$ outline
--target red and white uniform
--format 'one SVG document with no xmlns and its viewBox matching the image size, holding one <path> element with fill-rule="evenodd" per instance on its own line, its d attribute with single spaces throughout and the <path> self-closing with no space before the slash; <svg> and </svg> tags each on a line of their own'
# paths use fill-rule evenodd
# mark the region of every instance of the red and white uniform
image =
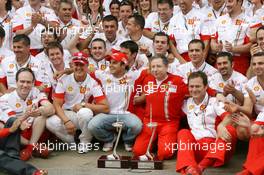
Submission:
<svg viewBox="0 0 264 175">
<path fill-rule="evenodd" d="M 143 35 L 142 35 L 140 39 L 136 41 L 135 41 L 139 47 L 140 48 L 142 46 L 147 46 L 149 50 L 150 53 L 154 54 L 153 43 L 153 41 L 152 40 L 148 38 Z M 128 36 L 126 39 L 129 40 L 133 40 Z M 141 53 L 139 50 L 139 54 L 142 54 L 144 53 Z"/>
<path fill-rule="evenodd" d="M 258 27 L 257 28 L 264 24 L 264 6 L 262 6 L 259 10 L 258 8 L 255 12 L 253 11 L 254 5 L 250 6 L 249 8 L 245 9 L 245 13 L 249 16 L 249 20 L 250 26 L 252 28 Z"/>
<path fill-rule="evenodd" d="M 100 86 L 91 76 L 87 74 L 86 80 L 81 83 L 76 82 L 75 77 L 74 79 L 74 74 L 69 74 L 71 75 L 66 75 L 60 78 L 57 84 L 55 92 L 54 97 L 62 99 L 64 99 L 63 109 L 73 110 L 72 109 L 72 108 L 75 104 L 83 102 L 87 102 L 92 96 L 94 98 L 96 102 L 98 102 L 105 98 L 105 97 Z"/>
<path fill-rule="evenodd" d="M 177 139 L 177 133 L 179 126 L 181 111 L 181 107 L 183 103 L 185 97 L 188 93 L 187 85 L 183 81 L 181 77 L 170 74 L 168 74 L 168 77 L 164 80 L 160 82 L 157 81 L 154 76 L 150 75 L 144 78 L 143 89 L 146 96 L 146 108 L 145 115 L 143 121 L 143 128 L 140 134 L 136 139 L 133 150 L 134 155 L 137 156 L 143 155 L 146 153 L 147 147 L 152 130 L 146 126 L 151 120 L 158 123 L 157 129 L 153 141 L 155 141 L 158 137 L 158 157 L 160 160 L 172 158 L 173 152 L 170 150 L 165 148 L 165 145 L 175 143 Z M 152 116 L 149 116 L 151 112 Z"/>
<path fill-rule="evenodd" d="M 213 165 L 214 167 L 223 165 L 230 157 L 232 153 L 233 147 L 236 142 L 236 130 L 231 126 L 225 126 L 230 134 L 232 139 L 232 144 L 228 143 L 221 139 L 216 139 L 217 135 L 216 127 L 223 119 L 228 113 L 223 109 L 224 105 L 223 103 L 219 103 L 215 97 L 209 97 L 207 93 L 205 97 L 201 103 L 197 105 L 191 97 L 184 103 L 183 110 L 186 113 L 189 126 L 190 126 L 190 130 L 186 129 L 179 131 L 178 136 L 178 144 L 185 144 L 186 147 L 184 148 L 179 147 L 177 155 L 176 171 L 180 171 L 185 168 L 189 166 L 197 166 L 198 163 L 205 158 L 213 158 L 215 161 Z M 220 149 L 219 146 L 221 143 L 222 147 Z M 213 143 L 215 147 L 211 148 Z M 202 147 L 206 145 L 208 147 Z"/>
<path fill-rule="evenodd" d="M 3 44 L 2 47 L 10 50 L 12 49 L 13 31 L 12 33 L 12 24 L 11 20 L 12 16 L 10 11 L 9 11 L 6 16 L 2 18 L 0 16 L 0 26 L 2 26 L 5 31 L 5 39 Z"/>
<path fill-rule="evenodd" d="M 254 94 L 256 98 L 256 103 L 254 107 L 256 114 L 259 114 L 260 112 L 264 112 L 264 106 L 260 104 L 259 103 L 260 99 L 263 99 L 264 97 L 264 91 L 262 87 L 258 81 L 256 76 L 253 77 L 247 82 L 246 87 L 248 87 Z M 244 91 L 244 97 L 249 97 L 249 95 L 245 88 Z"/>
<path fill-rule="evenodd" d="M 131 113 L 127 111 L 129 103 L 131 93 L 133 89 L 135 81 L 140 75 L 141 71 L 131 71 L 127 72 L 124 76 L 120 78 L 116 78 L 110 73 L 108 68 L 108 70 L 104 71 L 97 70 L 94 74 L 95 78 L 99 80 L 101 83 L 104 90 L 104 94 L 105 94 L 108 100 L 110 108 L 110 114 L 126 114 Z"/>
<path fill-rule="evenodd" d="M 177 58 L 176 57 L 172 63 L 169 63 L 168 68 L 168 73 L 170 73 L 176 75 L 177 75 L 177 71 L 180 65 L 181 65 Z"/>
<path fill-rule="evenodd" d="M 95 61 L 93 58 L 89 57 L 88 60 L 89 64 L 88 69 L 89 67 L 90 72 L 94 72 L 96 70 L 102 70 L 102 71 L 106 70 L 107 67 L 108 69 L 109 63 L 110 65 L 109 61 L 104 60 L 106 59 L 103 59 L 99 61 Z"/>
<path fill-rule="evenodd" d="M 79 28 L 81 27 L 81 23 L 80 21 L 73 18 L 66 24 L 64 24 L 59 18 L 58 20 L 60 28 L 63 29 L 63 32 L 67 32 L 67 34 L 65 38 L 61 41 L 61 45 L 62 45 L 64 49 L 66 49 L 69 43 L 74 36 L 79 32 Z"/>
<path fill-rule="evenodd" d="M 0 66 L 0 82 L 6 84 L 8 88 L 12 88 L 10 87 L 16 88 L 16 82 L 15 78 L 17 71 L 21 68 L 26 67 L 31 68 L 32 72 L 33 71 L 36 78 L 36 82 L 35 83 L 36 85 L 40 83 L 38 82 L 41 82 L 41 79 L 43 71 L 41 70 L 43 70 L 41 62 L 34 57 L 32 56 L 29 57 L 27 62 L 21 67 L 18 65 L 16 59 L 14 55 L 13 57 L 9 57 L 3 60 L 1 65 Z"/>
<path fill-rule="evenodd" d="M 222 75 L 218 72 L 212 75 L 211 80 L 207 83 L 209 83 L 209 87 L 215 90 L 220 93 L 222 93 L 224 92 L 223 88 L 224 90 L 225 85 L 229 84 L 233 84 L 235 88 L 236 89 L 241 92 L 243 91 L 243 87 L 244 87 L 248 80 L 245 76 L 240 73 L 236 71 L 233 71 L 231 76 L 227 81 L 223 80 Z M 231 101 L 235 102 L 236 101 L 234 97 L 230 94 L 226 97 L 226 98 Z"/>
<path fill-rule="evenodd" d="M 48 100 L 45 94 L 39 91 L 37 88 L 33 87 L 26 99 L 26 100 L 21 99 L 16 90 L 10 93 L 3 95 L 0 99 L 0 109 L 2 110 L 6 117 L 3 117 L 1 116 L 0 120 L 4 122 L 6 122 L 9 118 L 13 116 L 18 117 L 22 116 L 25 113 L 27 106 L 32 105 L 34 104 L 37 108 L 41 102 L 41 101 L 46 100 Z M 33 116 L 32 119 L 34 119 Z"/>
<path fill-rule="evenodd" d="M 184 64 L 183 64 L 178 67 L 178 72 L 177 70 L 176 74 L 184 78 L 184 81 L 187 85 L 187 81 L 190 74 L 192 72 L 202 71 L 203 72 L 207 75 L 208 79 L 208 82 L 212 81 L 211 80 L 212 74 L 213 76 L 216 72 L 217 74 L 217 70 L 213 67 L 207 63 L 205 62 L 197 69 L 193 66 L 192 62 L 188 62 Z"/>
<path fill-rule="evenodd" d="M 28 5 L 17 10 L 12 20 L 13 24 L 13 31 L 15 32 L 19 30 L 22 30 L 31 26 L 31 18 L 33 13 L 38 13 L 29 5 Z M 43 48 L 42 44 L 41 43 L 41 31 L 46 28 L 41 24 L 37 24 L 37 25 L 32 32 L 28 35 L 31 41 L 30 48 L 33 49 L 39 49 Z M 58 22 L 57 18 L 53 10 L 50 9 L 43 6 L 40 7 L 39 11 L 43 16 L 45 19 L 51 22 Z"/>
<path fill-rule="evenodd" d="M 189 14 L 184 15 L 180 12 L 174 15 L 170 21 L 171 21 L 169 25 L 168 31 L 168 35 L 170 36 L 172 40 L 175 40 L 178 52 L 189 62 L 189 58 L 187 53 L 188 49 L 188 45 L 191 40 L 194 39 L 209 40 L 210 38 L 210 33 L 209 28 L 207 23 L 205 23 L 205 16 L 198 9 L 194 8 L 191 8 L 193 9 L 187 13 Z"/>
<path fill-rule="evenodd" d="M 231 18 L 228 13 L 218 18 L 215 23 L 215 31 L 213 35 L 212 34 L 212 39 L 214 39 L 218 42 L 222 41 L 223 45 L 227 42 L 231 43 L 234 46 L 243 45 L 249 43 L 249 33 L 248 35 L 249 29 L 249 21 L 248 16 L 244 13 L 239 14 L 235 19 L 231 19 Z M 233 61 L 234 59 L 234 70 L 235 70 L 243 74 L 245 74 L 249 66 L 249 59 L 247 55 L 239 54 L 234 54 Z"/>
<path fill-rule="evenodd" d="M 170 21 L 170 20 L 165 23 L 162 22 L 157 12 L 153 12 L 151 13 L 150 13 L 146 19 L 145 27 L 144 28 L 150 31 L 155 33 L 160 32 L 168 33 L 166 32 L 168 32 L 168 28 Z"/>
<path fill-rule="evenodd" d="M 119 21 L 118 24 L 118 28 L 117 35 L 121 36 L 122 37 L 127 38 L 128 36 L 127 30 L 125 25 L 124 27 L 122 21 Z"/>
<path fill-rule="evenodd" d="M 14 53 L 10 50 L 4 47 L 1 47 L 0 50 L 0 62 L 2 62 L 2 60 L 8 57 L 10 57 L 14 56 Z"/>
</svg>

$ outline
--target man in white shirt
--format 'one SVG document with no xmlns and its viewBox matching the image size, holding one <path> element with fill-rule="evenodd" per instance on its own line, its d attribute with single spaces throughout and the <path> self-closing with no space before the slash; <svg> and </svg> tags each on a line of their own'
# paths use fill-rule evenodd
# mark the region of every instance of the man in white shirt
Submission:
<svg viewBox="0 0 264 175">
<path fill-rule="evenodd" d="M 187 83 L 188 76 L 189 76 L 191 72 L 195 72 L 200 71 L 204 72 L 207 75 L 209 83 L 211 80 L 212 75 L 216 73 L 217 71 L 216 69 L 207 63 L 206 64 L 203 52 L 204 53 L 205 46 L 202 40 L 196 39 L 195 39 L 191 41 L 188 46 L 188 53 L 191 60 L 191 61 L 181 65 L 178 67 L 178 71 L 177 74 L 182 77 L 184 78 L 184 82 Z"/>
<path fill-rule="evenodd" d="M 81 52 L 79 52 L 74 55 L 72 60 L 73 64 L 74 73 L 67 75 L 62 76 L 59 80 L 57 84 L 53 98 L 53 103 L 57 114 L 48 118 L 46 124 L 48 129 L 63 141 L 69 143 L 69 144 L 74 143 L 74 135 L 76 129 L 80 129 L 82 133 L 79 135 L 80 142 L 78 145 L 78 153 L 86 153 L 89 151 L 92 137 L 91 133 L 88 130 L 87 126 L 89 122 L 92 118 L 94 114 L 102 113 L 108 113 L 109 111 L 108 103 L 105 97 L 99 84 L 87 73 L 88 67 L 87 55 Z M 92 96 L 96 103 L 90 103 L 89 101 Z"/>
<path fill-rule="evenodd" d="M 242 92 L 244 86 L 247 82 L 248 81 L 246 77 L 240 73 L 234 70 L 233 69 L 232 54 L 228 52 L 219 52 L 216 56 L 216 66 L 218 70 L 217 74 L 212 75 L 211 81 L 209 82 L 209 86 L 213 89 L 217 90 L 218 93 L 222 93 L 226 98 L 227 100 L 232 101 L 239 104 L 243 104 L 244 100 L 244 96 Z"/>
<path fill-rule="evenodd" d="M 124 53 L 118 52 L 112 55 L 109 68 L 107 71 L 95 71 L 94 75 L 101 83 L 103 87 L 105 95 L 106 95 L 109 102 L 110 110 L 110 114 L 99 114 L 92 119 L 88 124 L 88 128 L 95 137 L 99 140 L 104 142 L 103 151 L 111 151 L 116 138 L 116 134 L 112 131 L 116 129 L 111 125 L 118 121 L 123 122 L 123 132 L 122 136 L 125 146 L 126 151 L 131 151 L 134 140 L 141 130 L 142 124 L 139 118 L 135 115 L 127 111 L 130 99 L 130 96 L 133 89 L 135 80 L 138 78 L 141 72 L 139 71 L 128 71 L 128 62 L 127 57 Z"/>
<path fill-rule="evenodd" d="M 32 156 L 32 151 L 42 151 L 38 150 L 34 150 L 37 148 L 39 139 L 40 139 L 42 134 L 45 129 L 46 118 L 54 114 L 55 111 L 52 104 L 48 100 L 45 94 L 40 92 L 37 88 L 33 87 L 34 85 L 35 78 L 34 74 L 32 70 L 28 68 L 21 68 L 16 74 L 16 83 L 17 87 L 16 90 L 1 97 L 0 102 L 0 109 L 3 111 L 4 115 L 1 115 L 0 120 L 5 122 L 11 117 L 23 118 L 24 117 L 29 118 L 25 121 L 30 124 L 30 128 L 29 128 L 21 133 L 21 143 L 26 146 L 20 153 L 21 160 L 29 160 Z M 48 155 L 48 151 L 46 147 L 42 154 L 44 156 L 44 151 L 46 155 Z"/>
<path fill-rule="evenodd" d="M 0 25 L 0 64 L 2 60 L 7 57 L 12 56 L 15 54 L 10 50 L 4 47 L 3 48 L 3 44 L 5 40 L 6 34 L 5 35 L 5 31 Z"/>
</svg>

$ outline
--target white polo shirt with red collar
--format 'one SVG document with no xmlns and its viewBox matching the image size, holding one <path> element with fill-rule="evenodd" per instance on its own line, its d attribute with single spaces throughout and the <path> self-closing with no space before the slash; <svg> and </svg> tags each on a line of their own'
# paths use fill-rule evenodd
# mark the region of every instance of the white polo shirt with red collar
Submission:
<svg viewBox="0 0 264 175">
<path fill-rule="evenodd" d="M 190 127 L 191 131 L 191 132 L 195 138 L 197 140 L 208 137 L 211 138 L 216 138 L 217 134 L 216 127 L 225 116 L 229 114 L 229 113 L 224 110 L 224 104 L 220 102 L 214 97 L 209 97 L 207 93 L 205 97 L 201 103 L 197 105 L 194 101 L 193 98 L 189 98 L 188 100 L 184 102 L 184 104 L 182 108 L 185 113 L 187 116 L 188 123 Z"/>
<path fill-rule="evenodd" d="M 144 28 L 150 31 L 155 33 L 159 32 L 163 32 L 167 34 L 168 30 L 168 25 L 169 27 L 170 20 L 165 23 L 162 22 L 158 14 L 158 12 L 153 12 L 149 14 L 145 21 L 146 23 L 145 22 L 145 26 Z"/>
<path fill-rule="evenodd" d="M 14 116 L 17 117 L 23 116 L 24 112 L 25 114 L 26 108 L 30 105 L 34 105 L 35 107 L 39 107 L 41 102 L 47 100 L 48 100 L 46 95 L 38 90 L 37 88 L 33 87 L 29 94 L 25 100 L 21 99 L 16 90 L 10 93 L 3 95 L 0 99 L 0 109 L 6 114 L 4 118 L 0 118 L 1 121 L 6 122 L 9 118 Z"/>
<path fill-rule="evenodd" d="M 31 18 L 33 13 L 38 13 L 29 5 L 18 9 L 15 14 L 12 20 L 13 26 L 13 31 L 15 32 L 19 30 L 22 30 L 31 26 Z M 33 49 L 38 49 L 43 48 L 42 44 L 41 43 L 41 31 L 46 27 L 41 24 L 37 24 L 37 25 L 32 32 L 28 35 L 31 41 L 30 48 Z M 54 22 L 58 22 L 57 18 L 53 10 L 43 6 L 40 7 L 39 11 L 47 21 Z"/>
<path fill-rule="evenodd" d="M 58 81 L 53 97 L 61 99 L 65 100 L 64 101 L 62 108 L 66 110 L 72 110 L 73 106 L 76 104 L 84 102 L 88 102 L 88 100 L 92 97 L 94 98 L 95 102 L 99 102 L 104 99 L 105 99 L 105 95 L 103 93 L 102 89 L 98 83 L 88 74 L 86 74 L 86 79 L 82 82 L 76 82 L 75 78 L 74 77 L 74 73 L 71 74 L 62 76 Z"/>
<path fill-rule="evenodd" d="M 89 65 L 88 67 L 91 72 L 94 72 L 96 70 L 101 70 L 103 71 L 107 69 L 110 63 L 107 60 L 103 59 L 99 61 L 95 61 L 93 58 L 89 57 L 88 59 Z"/>
</svg>

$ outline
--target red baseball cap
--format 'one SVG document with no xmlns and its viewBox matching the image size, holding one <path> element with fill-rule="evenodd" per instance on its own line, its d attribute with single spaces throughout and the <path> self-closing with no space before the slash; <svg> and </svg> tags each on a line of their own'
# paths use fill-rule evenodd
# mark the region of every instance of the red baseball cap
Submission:
<svg viewBox="0 0 264 175">
<path fill-rule="evenodd" d="M 78 62 L 79 63 L 85 64 L 88 64 L 88 55 L 86 53 L 82 52 L 77 52 L 73 54 L 72 58 L 72 62 L 74 63 Z"/>
<path fill-rule="evenodd" d="M 117 53 L 113 53 L 112 55 L 109 55 L 110 61 L 112 59 L 116 61 L 125 63 L 126 66 L 128 63 L 128 59 L 127 55 L 121 52 L 115 52 Z"/>
</svg>

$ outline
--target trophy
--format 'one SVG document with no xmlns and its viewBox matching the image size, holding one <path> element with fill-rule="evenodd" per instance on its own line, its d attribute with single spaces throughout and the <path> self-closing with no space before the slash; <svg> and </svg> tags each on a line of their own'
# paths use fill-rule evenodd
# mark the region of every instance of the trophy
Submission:
<svg viewBox="0 0 264 175">
<path fill-rule="evenodd" d="M 152 130 L 152 132 L 148 145 L 147 150 L 145 154 L 138 157 L 134 157 L 130 162 L 132 170 L 133 169 L 155 169 L 159 170 L 163 169 L 163 161 L 157 159 L 154 155 L 150 153 L 150 149 L 157 126 L 158 125 L 157 122 L 152 122 L 152 105 L 150 105 L 150 122 L 146 126 Z"/>
<path fill-rule="evenodd" d="M 118 135 L 114 146 L 113 153 L 109 155 L 103 155 L 98 159 L 97 166 L 99 168 L 109 168 L 126 169 L 130 168 L 130 164 L 129 166 L 130 160 L 130 156 L 122 156 L 118 155 L 116 151 L 121 134 L 123 125 L 123 122 L 119 121 L 118 120 L 118 115 L 117 117 L 117 121 L 111 125 L 114 127 L 115 127 L 118 133 Z"/>
</svg>

